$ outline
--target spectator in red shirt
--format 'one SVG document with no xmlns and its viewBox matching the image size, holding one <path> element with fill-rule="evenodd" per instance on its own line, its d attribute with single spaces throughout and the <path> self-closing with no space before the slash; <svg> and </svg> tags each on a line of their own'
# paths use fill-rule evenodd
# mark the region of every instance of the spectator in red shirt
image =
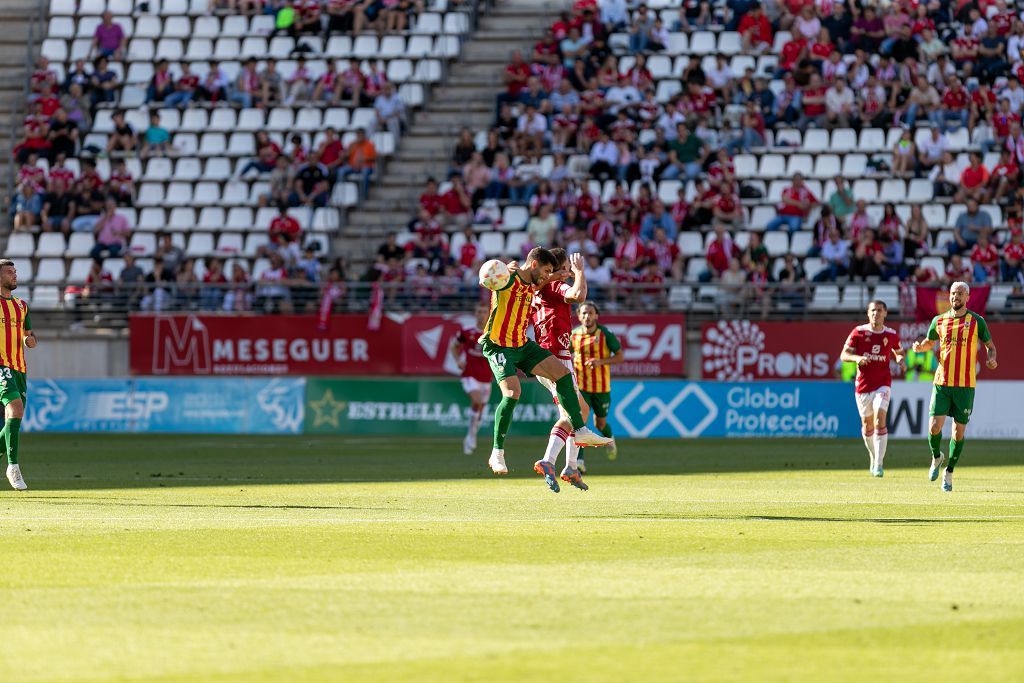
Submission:
<svg viewBox="0 0 1024 683">
<path fill-rule="evenodd" d="M 1024 231 L 1020 227 L 1011 229 L 1011 242 L 1003 247 L 1003 258 L 1001 266 L 1003 281 L 1014 281 L 1022 274 L 1022 263 L 1024 263 Z"/>
<path fill-rule="evenodd" d="M 191 72 L 189 62 L 183 60 L 181 63 L 182 73 L 174 85 L 174 92 L 166 96 L 164 102 L 165 106 L 170 107 L 177 107 L 183 109 L 190 103 L 198 88 L 200 80 L 199 77 Z"/>
<path fill-rule="evenodd" d="M 433 177 L 429 177 L 426 182 L 425 190 L 420 196 L 418 200 L 418 204 L 420 208 L 426 210 L 431 217 L 435 216 L 441 211 L 443 204 L 441 196 L 438 193 L 438 183 Z"/>
<path fill-rule="evenodd" d="M 530 65 L 525 62 L 520 50 L 512 50 L 510 63 L 505 68 L 502 76 L 506 87 L 506 92 L 498 95 L 495 115 L 499 116 L 502 104 L 510 104 L 518 102 L 522 91 L 526 89 L 530 73 Z"/>
<path fill-rule="evenodd" d="M 952 76 L 949 80 L 949 87 L 942 99 L 942 108 L 932 114 L 934 118 L 933 122 L 940 126 L 944 132 L 957 129 L 962 126 L 967 127 L 970 114 L 970 95 L 957 76 Z M 949 120 L 954 120 L 960 125 L 948 126 Z"/>
<path fill-rule="evenodd" d="M 968 197 L 974 199 L 984 205 L 988 196 L 988 183 L 990 176 L 988 169 L 982 163 L 982 156 L 977 152 L 971 152 L 969 156 L 970 165 L 961 172 L 960 181 L 960 186 L 955 196 L 955 202 L 964 203 Z"/>
<path fill-rule="evenodd" d="M 296 219 L 288 214 L 286 205 L 280 204 L 278 207 L 279 213 L 271 222 L 269 226 L 269 250 L 272 251 L 279 247 L 283 244 L 284 238 L 286 235 L 290 241 L 301 241 L 302 231 L 301 227 Z"/>
<path fill-rule="evenodd" d="M 794 177 L 792 185 L 782 191 L 782 200 L 778 207 L 778 215 L 765 226 L 767 231 L 777 230 L 784 225 L 792 232 L 799 230 L 811 209 L 818 204 L 818 200 L 806 186 L 801 174 L 797 173 Z"/>
<path fill-rule="evenodd" d="M 708 267 L 699 277 L 700 281 L 707 282 L 718 279 L 729 267 L 730 259 L 740 256 L 740 250 L 726 231 L 726 226 L 721 223 L 715 223 L 714 228 L 715 236 L 708 246 L 705 257 Z"/>
<path fill-rule="evenodd" d="M 673 281 L 683 281 L 683 257 L 677 244 L 669 239 L 663 228 L 656 228 L 654 238 L 647 246 L 648 255 L 662 273 L 670 273 Z"/>
<path fill-rule="evenodd" d="M 451 180 L 451 188 L 440 196 L 440 209 L 435 216 L 442 225 L 454 224 L 461 227 L 470 224 L 471 199 L 464 186 L 459 176 L 453 176 Z"/>
<path fill-rule="evenodd" d="M 812 73 L 808 85 L 801 89 L 801 102 L 802 114 L 796 126 L 805 131 L 809 124 L 813 122 L 819 128 L 824 126 L 826 111 L 826 95 L 828 88 L 817 73 Z"/>
<path fill-rule="evenodd" d="M 592 220 L 588 224 L 587 229 L 588 235 L 598 247 L 605 258 L 613 255 L 615 250 L 615 228 L 611 221 L 607 219 L 603 211 L 599 209 Z"/>
<path fill-rule="evenodd" d="M 760 4 L 755 2 L 740 20 L 738 28 L 741 38 L 744 52 L 760 52 L 770 47 L 773 39 L 771 25 Z"/>
<path fill-rule="evenodd" d="M 977 242 L 969 254 L 972 263 L 975 282 L 982 283 L 997 280 L 1000 268 L 1000 260 L 997 246 L 991 243 L 988 231 L 984 231 L 980 234 Z"/>
</svg>

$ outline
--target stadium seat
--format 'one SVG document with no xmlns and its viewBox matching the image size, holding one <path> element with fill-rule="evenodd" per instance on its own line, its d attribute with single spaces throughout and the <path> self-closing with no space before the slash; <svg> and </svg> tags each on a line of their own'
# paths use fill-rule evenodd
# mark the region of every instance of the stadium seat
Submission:
<svg viewBox="0 0 1024 683">
<path fill-rule="evenodd" d="M 793 154 L 788 157 L 788 161 L 785 176 L 792 177 L 798 173 L 806 177 L 812 176 L 814 162 L 812 156 L 805 154 Z"/>
<path fill-rule="evenodd" d="M 10 258 L 31 257 L 35 252 L 35 239 L 32 234 L 25 232 L 18 232 L 10 234 L 5 251 L 6 257 Z"/>
<path fill-rule="evenodd" d="M 851 153 L 843 156 L 841 175 L 845 178 L 850 179 L 857 179 L 862 177 L 866 174 L 868 157 L 863 154 Z"/>
<path fill-rule="evenodd" d="M 244 243 L 244 236 L 240 233 L 222 233 L 218 238 L 215 251 L 220 254 L 227 255 L 237 255 L 243 253 Z"/>
<path fill-rule="evenodd" d="M 799 257 L 805 256 L 813 244 L 813 234 L 809 231 L 796 231 L 791 236 L 790 245 L 789 249 L 791 253 Z"/>
<path fill-rule="evenodd" d="M 84 232 L 73 232 L 70 236 L 68 241 L 67 248 L 64 254 L 65 258 L 76 258 L 89 256 L 91 250 L 95 244 L 95 240 L 93 234 Z"/>
<path fill-rule="evenodd" d="M 201 257 L 214 252 L 214 241 L 212 233 L 197 233 L 189 234 L 186 250 L 186 256 L 191 257 Z"/>
<path fill-rule="evenodd" d="M 505 248 L 505 236 L 499 232 L 486 232 L 480 235 L 480 245 L 486 257 L 497 257 L 506 255 Z"/>
<path fill-rule="evenodd" d="M 834 310 L 838 306 L 840 299 L 838 286 L 830 284 L 818 284 L 814 289 L 813 297 L 809 307 L 811 310 L 822 311 Z M 813 275 L 808 273 L 809 277 Z"/>
<path fill-rule="evenodd" d="M 36 285 L 32 289 L 31 305 L 33 309 L 42 310 L 56 310 L 62 308 L 62 298 L 61 291 L 57 286 L 41 285 Z M 19 266 L 19 276 L 24 272 Z"/>
<path fill-rule="evenodd" d="M 67 276 L 68 282 L 86 282 L 92 265 L 92 259 L 86 258 L 76 258 L 71 261 Z"/>
<path fill-rule="evenodd" d="M 823 152 L 831 149 L 830 144 L 828 131 L 820 129 L 808 129 L 803 137 L 802 150 L 809 152 Z"/>
<path fill-rule="evenodd" d="M 529 219 L 529 211 L 523 206 L 516 205 L 506 206 L 503 212 L 502 229 L 508 231 L 520 230 L 524 229 Z"/>
<path fill-rule="evenodd" d="M 893 284 L 883 283 L 877 285 L 873 291 L 872 298 L 884 301 L 890 310 L 898 310 L 900 299 L 898 286 Z"/>
<path fill-rule="evenodd" d="M 524 248 L 529 242 L 529 238 L 526 232 L 512 232 L 506 237 L 505 254 L 511 258 L 515 258 L 524 256 Z"/>
<path fill-rule="evenodd" d="M 208 206 L 200 209 L 199 216 L 195 226 L 199 229 L 208 230 L 219 230 L 226 229 L 225 212 L 224 208 L 219 206 L 216 207 Z"/>
<path fill-rule="evenodd" d="M 49 232 L 40 234 L 35 251 L 35 256 L 40 257 L 52 257 L 63 256 L 66 249 L 65 238 L 63 234 L 58 232 Z"/>
<path fill-rule="evenodd" d="M 820 154 L 815 159 L 813 171 L 810 173 L 811 177 L 823 180 L 833 178 L 841 173 L 841 164 L 839 155 L 827 154 Z"/>
<path fill-rule="evenodd" d="M 851 129 L 839 128 L 832 131 L 830 150 L 837 152 L 845 152 L 852 151 L 857 149 L 857 139 L 855 131 Z"/>
<path fill-rule="evenodd" d="M 764 244 L 770 256 L 775 257 L 782 256 L 789 252 L 789 234 L 783 231 L 768 232 L 764 236 Z"/>
<path fill-rule="evenodd" d="M 686 280 L 696 282 L 703 273 L 708 270 L 707 261 L 702 257 L 694 257 L 687 260 Z"/>
<path fill-rule="evenodd" d="M 434 35 L 442 33 L 442 22 L 441 15 L 431 12 L 427 12 L 420 15 L 416 21 L 412 29 L 413 33 Z"/>
<path fill-rule="evenodd" d="M 63 258 L 41 258 L 38 263 L 33 282 L 47 284 L 54 284 L 64 282 L 66 275 L 65 262 Z"/>
<path fill-rule="evenodd" d="M 775 178 L 786 176 L 785 165 L 785 157 L 777 154 L 766 154 L 761 157 L 760 169 L 758 175 L 764 178 Z"/>
<path fill-rule="evenodd" d="M 838 310 L 849 311 L 860 311 L 866 309 L 869 298 L 867 287 L 861 284 L 849 283 L 843 287 L 841 298 L 836 307 Z"/>
</svg>

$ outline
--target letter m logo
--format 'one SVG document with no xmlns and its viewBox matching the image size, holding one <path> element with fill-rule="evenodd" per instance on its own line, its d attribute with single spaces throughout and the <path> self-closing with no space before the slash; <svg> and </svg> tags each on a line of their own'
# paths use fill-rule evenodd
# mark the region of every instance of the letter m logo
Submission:
<svg viewBox="0 0 1024 683">
<path fill-rule="evenodd" d="M 157 375 L 176 374 L 211 374 L 211 350 L 208 330 L 197 317 L 191 315 L 186 318 L 157 316 L 153 320 L 154 329 L 153 334 L 154 343 L 152 372 Z"/>
</svg>

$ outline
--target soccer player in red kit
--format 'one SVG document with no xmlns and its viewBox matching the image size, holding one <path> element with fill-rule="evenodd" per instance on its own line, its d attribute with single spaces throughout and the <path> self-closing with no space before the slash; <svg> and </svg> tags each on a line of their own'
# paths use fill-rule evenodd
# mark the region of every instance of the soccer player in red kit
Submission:
<svg viewBox="0 0 1024 683">
<path fill-rule="evenodd" d="M 463 389 L 471 401 L 471 412 L 468 430 L 463 443 L 465 455 L 470 455 L 475 451 L 477 444 L 477 433 L 490 397 L 492 385 L 492 373 L 478 341 L 489 316 L 489 305 L 482 303 L 475 310 L 476 322 L 475 327 L 462 328 L 449 347 L 449 352 L 461 369 L 461 382 Z"/>
<path fill-rule="evenodd" d="M 537 342 L 544 349 L 550 352 L 570 371 L 585 421 L 588 416 L 589 408 L 580 396 L 573 367 L 571 347 L 571 333 L 574 321 L 572 305 L 586 300 L 588 290 L 584 270 L 584 261 L 581 254 L 574 254 L 569 258 L 564 249 L 556 248 L 551 250 L 559 264 L 549 280 L 534 296 L 531 317 Z M 578 470 L 578 456 L 579 448 L 572 436 L 572 426 L 567 414 L 560 408 L 560 417 L 551 430 L 548 445 L 543 458 L 535 463 L 534 471 L 542 475 L 553 492 L 560 491 L 555 471 L 558 456 L 564 446 L 566 450 L 566 465 L 560 475 L 561 479 L 582 490 L 588 490 Z M 538 377 L 538 381 L 550 391 L 557 405 L 558 401 L 555 384 L 543 377 Z M 565 282 L 571 276 L 574 282 L 571 286 Z"/>
<path fill-rule="evenodd" d="M 905 370 L 905 353 L 901 345 L 898 332 L 884 325 L 888 307 L 882 300 L 870 301 L 867 311 L 868 323 L 855 328 L 847 338 L 840 359 L 845 362 L 855 362 L 858 366 L 855 389 L 855 396 L 862 423 L 862 434 L 870 459 L 870 473 L 876 477 L 883 477 L 883 465 L 888 439 L 886 417 L 890 401 L 892 379 L 890 367 L 890 357 L 894 357 Z"/>
</svg>

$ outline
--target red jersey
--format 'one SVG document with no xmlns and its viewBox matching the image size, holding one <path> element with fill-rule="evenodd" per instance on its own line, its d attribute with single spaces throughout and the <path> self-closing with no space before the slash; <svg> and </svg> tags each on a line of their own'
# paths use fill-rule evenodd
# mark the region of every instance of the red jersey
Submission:
<svg viewBox="0 0 1024 683">
<path fill-rule="evenodd" d="M 49 175 L 50 180 L 60 180 L 64 182 L 66 187 L 70 187 L 74 183 L 75 175 L 73 171 L 65 167 L 59 167 L 55 166 L 50 168 Z"/>
<path fill-rule="evenodd" d="M 281 239 L 280 235 L 287 234 L 296 239 L 301 233 L 301 227 L 297 221 L 292 217 L 287 215 L 281 216 L 279 215 L 272 220 L 269 227 L 270 238 L 272 243 L 277 244 L 281 244 Z"/>
<path fill-rule="evenodd" d="M 493 377 L 487 361 L 483 355 L 482 348 L 478 341 L 483 334 L 482 330 L 475 328 L 462 328 L 456 338 L 465 353 L 465 365 L 462 371 L 461 376 L 490 384 Z"/>
<path fill-rule="evenodd" d="M 889 360 L 893 351 L 901 348 L 898 334 L 893 328 L 885 327 L 880 331 L 874 331 L 869 323 L 855 327 L 846 340 L 845 346 L 853 349 L 854 353 L 868 358 L 868 364 L 858 367 L 855 390 L 856 393 L 869 393 L 892 385 L 892 379 Z"/>
<path fill-rule="evenodd" d="M 816 198 L 805 185 L 798 188 L 792 186 L 785 188 L 782 193 L 783 198 L 799 202 L 817 202 Z M 778 208 L 778 214 L 804 217 L 806 212 L 795 206 L 781 202 Z"/>
<path fill-rule="evenodd" d="M 1024 260 L 1024 243 L 1010 243 L 1005 246 L 1003 252 L 1004 258 L 1010 259 L 1016 261 L 1020 261 Z"/>
<path fill-rule="evenodd" d="M 559 358 L 568 360 L 572 358 L 571 349 L 571 334 L 573 326 L 572 306 L 565 298 L 571 288 L 565 282 L 550 282 L 535 294 L 531 316 L 538 343 L 542 348 L 549 351 Z"/>
<path fill-rule="evenodd" d="M 962 86 L 961 88 L 948 90 L 943 96 L 942 101 L 946 108 L 952 111 L 962 110 L 967 108 L 970 98 L 966 90 Z"/>
</svg>

